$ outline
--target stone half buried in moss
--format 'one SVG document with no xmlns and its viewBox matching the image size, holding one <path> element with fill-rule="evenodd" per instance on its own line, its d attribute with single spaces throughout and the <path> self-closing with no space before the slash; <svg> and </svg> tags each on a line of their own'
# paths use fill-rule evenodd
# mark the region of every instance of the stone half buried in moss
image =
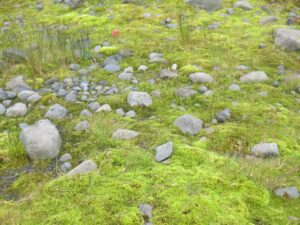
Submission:
<svg viewBox="0 0 300 225">
<path fill-rule="evenodd" d="M 199 7 L 207 11 L 215 11 L 221 8 L 221 0 L 185 0 L 185 3 L 194 6 Z"/>
<path fill-rule="evenodd" d="M 258 157 L 266 158 L 273 157 L 278 157 L 279 155 L 279 149 L 277 144 L 275 143 L 259 143 L 251 148 L 251 150 L 252 154 Z"/>
<path fill-rule="evenodd" d="M 97 168 L 98 168 L 96 163 L 91 160 L 85 160 L 76 167 L 74 168 L 65 175 L 69 176 L 80 175 L 84 175 L 92 171 L 97 170 Z"/>
<path fill-rule="evenodd" d="M 187 114 L 179 117 L 174 121 L 174 126 L 178 127 L 182 132 L 186 134 L 195 135 L 199 133 L 203 126 L 203 121 L 200 119 L 194 117 L 191 115 Z"/>
<path fill-rule="evenodd" d="M 299 198 L 299 193 L 296 187 L 286 187 L 284 188 L 278 188 L 275 192 L 276 196 L 281 197 L 285 197 L 293 199 L 295 199 Z"/>
</svg>

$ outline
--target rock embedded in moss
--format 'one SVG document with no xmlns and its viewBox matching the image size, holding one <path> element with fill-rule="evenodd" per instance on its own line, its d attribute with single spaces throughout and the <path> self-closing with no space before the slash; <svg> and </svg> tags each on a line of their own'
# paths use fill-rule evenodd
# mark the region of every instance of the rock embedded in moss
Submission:
<svg viewBox="0 0 300 225">
<path fill-rule="evenodd" d="M 66 176 L 83 175 L 88 174 L 90 172 L 94 171 L 98 169 L 97 164 L 93 161 L 89 159 L 84 161 L 74 168 L 67 173 Z"/>
<path fill-rule="evenodd" d="M 242 76 L 240 79 L 241 82 L 244 83 L 259 83 L 268 81 L 269 79 L 266 73 L 262 71 L 254 71 L 252 72 L 251 72 Z"/>
<path fill-rule="evenodd" d="M 155 150 L 156 152 L 155 156 L 155 160 L 158 162 L 161 162 L 166 160 L 171 157 L 171 156 L 173 152 L 173 142 L 170 141 L 166 143 L 157 147 Z"/>
<path fill-rule="evenodd" d="M 295 199 L 299 198 L 299 193 L 296 187 L 286 187 L 284 188 L 278 188 L 275 192 L 276 196 L 281 197 L 285 197 L 293 199 Z"/>
<path fill-rule="evenodd" d="M 178 117 L 174 122 L 174 126 L 178 127 L 182 132 L 186 134 L 195 135 L 199 133 L 203 126 L 203 121 L 200 119 L 194 117 L 194 116 L 188 114 Z"/>
<path fill-rule="evenodd" d="M 65 117 L 68 112 L 68 110 L 63 106 L 59 104 L 55 104 L 51 106 L 46 113 L 44 117 L 46 118 L 55 119 L 61 119 Z"/>
<path fill-rule="evenodd" d="M 208 74 L 199 72 L 200 73 L 196 73 L 190 74 L 190 76 L 189 77 L 192 82 L 195 83 L 212 83 L 214 81 L 212 76 Z"/>
<path fill-rule="evenodd" d="M 113 133 L 112 138 L 118 140 L 127 140 L 135 138 L 139 135 L 139 133 L 135 131 L 126 129 L 119 129 L 117 130 Z"/>
<path fill-rule="evenodd" d="M 258 157 L 268 158 L 269 157 L 278 157 L 279 155 L 279 149 L 277 144 L 275 143 L 259 143 L 251 148 L 251 153 Z"/>
<path fill-rule="evenodd" d="M 244 10 L 252 10 L 253 8 L 253 6 L 246 0 L 240 0 L 234 3 L 234 5 L 235 8 L 240 8 Z"/>
<path fill-rule="evenodd" d="M 40 120 L 33 125 L 24 128 L 20 136 L 22 142 L 30 159 L 36 160 L 45 159 L 52 159 L 56 157 L 59 153 L 61 146 L 62 141 L 59 133 L 56 127 L 48 120 Z"/>
<path fill-rule="evenodd" d="M 131 106 L 143 106 L 147 107 L 151 105 L 152 105 L 153 102 L 151 97 L 148 93 L 144 92 L 132 91 L 128 94 L 127 99 L 127 103 Z"/>
<path fill-rule="evenodd" d="M 185 2 L 186 4 L 194 6 L 199 7 L 207 11 L 215 11 L 221 8 L 221 5 L 222 1 L 220 0 L 185 0 Z"/>
<path fill-rule="evenodd" d="M 279 28 L 275 30 L 275 45 L 280 46 L 287 50 L 292 51 L 296 51 L 300 50 L 300 30 L 293 29 L 289 28 Z"/>
<path fill-rule="evenodd" d="M 225 122 L 231 118 L 231 113 L 229 108 L 227 108 L 223 110 L 216 113 L 216 118 L 219 123 L 223 123 Z"/>
</svg>

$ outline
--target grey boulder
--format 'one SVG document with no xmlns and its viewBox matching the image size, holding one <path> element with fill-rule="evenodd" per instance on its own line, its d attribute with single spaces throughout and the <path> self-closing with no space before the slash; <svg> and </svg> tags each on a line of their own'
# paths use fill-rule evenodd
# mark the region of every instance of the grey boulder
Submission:
<svg viewBox="0 0 300 225">
<path fill-rule="evenodd" d="M 293 29 L 287 28 L 279 28 L 275 30 L 275 45 L 282 47 L 287 50 L 292 51 L 296 51 L 300 50 L 300 30 Z"/>
<path fill-rule="evenodd" d="M 151 96 L 147 93 L 145 92 L 131 91 L 128 95 L 127 99 L 127 103 L 131 106 L 145 106 L 147 107 L 153 104 Z"/>
<path fill-rule="evenodd" d="M 251 150 L 252 154 L 258 157 L 264 157 L 262 158 L 273 157 L 278 157 L 279 155 L 279 149 L 277 144 L 275 143 L 259 143 L 251 148 Z"/>
<path fill-rule="evenodd" d="M 7 89 L 11 90 L 18 93 L 25 90 L 31 90 L 31 89 L 25 82 L 23 78 L 23 76 L 18 76 L 12 79 L 8 82 L 7 83 L 6 85 Z"/>
<path fill-rule="evenodd" d="M 61 146 L 62 141 L 59 133 L 56 127 L 48 120 L 40 120 L 33 125 L 24 128 L 20 136 L 22 142 L 26 150 L 27 154 L 30 158 L 35 160 L 38 159 L 52 159 L 56 157 L 59 153 Z"/>
<path fill-rule="evenodd" d="M 56 105 L 52 105 L 48 110 L 45 115 L 45 118 L 56 119 L 61 119 L 65 117 L 68 111 L 67 110 L 67 109 L 59 104 L 54 104 Z"/>
<path fill-rule="evenodd" d="M 8 108 L 7 108 L 6 112 L 6 116 L 9 117 L 18 117 L 25 116 L 27 113 L 27 108 L 25 104 L 23 103 L 17 103 L 12 106 Z"/>
<path fill-rule="evenodd" d="M 200 73 L 196 73 L 190 74 L 190 76 L 189 77 L 192 82 L 195 83 L 199 83 L 197 82 L 204 83 L 209 83 L 213 82 L 213 78 L 212 76 L 205 73 L 204 73 L 198 72 Z"/>
<path fill-rule="evenodd" d="M 186 134 L 195 135 L 199 133 L 203 126 L 203 121 L 200 119 L 194 117 L 191 115 L 187 114 L 179 117 L 174 121 L 174 126 L 178 127 L 182 132 Z"/>
<path fill-rule="evenodd" d="M 259 83 L 264 82 L 269 80 L 269 79 L 266 73 L 262 71 L 255 71 L 251 72 L 242 76 L 240 79 L 241 82 L 244 83 Z"/>
</svg>

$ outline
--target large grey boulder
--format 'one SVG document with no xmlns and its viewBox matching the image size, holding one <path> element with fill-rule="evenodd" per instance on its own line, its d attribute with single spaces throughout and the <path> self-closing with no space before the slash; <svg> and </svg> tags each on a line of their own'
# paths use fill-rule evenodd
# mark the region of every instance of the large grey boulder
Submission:
<svg viewBox="0 0 300 225">
<path fill-rule="evenodd" d="M 157 147 L 155 150 L 156 150 L 155 160 L 158 162 L 160 162 L 164 161 L 169 158 L 170 158 L 173 152 L 173 142 L 170 141 L 166 143 Z"/>
<path fill-rule="evenodd" d="M 213 82 L 213 78 L 212 76 L 205 73 L 198 72 L 200 73 L 194 73 L 189 75 L 190 80 L 194 83 L 209 83 Z"/>
<path fill-rule="evenodd" d="M 185 3 L 193 6 L 196 6 L 208 11 L 213 11 L 217 10 L 221 8 L 221 5 L 222 1 L 220 0 L 185 0 Z"/>
<path fill-rule="evenodd" d="M 187 114 L 179 117 L 174 121 L 174 126 L 178 127 L 182 132 L 186 134 L 195 135 L 199 133 L 203 126 L 203 121 L 200 119 L 194 117 L 191 115 Z"/>
<path fill-rule="evenodd" d="M 12 106 L 8 108 L 7 108 L 6 112 L 6 116 L 9 117 L 21 117 L 26 115 L 27 113 L 27 108 L 25 104 L 23 103 L 17 103 Z"/>
<path fill-rule="evenodd" d="M 30 158 L 35 160 L 42 159 L 52 159 L 56 157 L 59 153 L 61 146 L 62 141 L 59 133 L 55 125 L 54 125 L 48 120 L 40 120 L 33 125 L 24 128 L 20 136 L 22 142 L 26 150 L 27 154 Z"/>
<path fill-rule="evenodd" d="M 56 119 L 61 119 L 65 117 L 68 111 L 67 110 L 67 109 L 59 104 L 54 104 L 56 105 L 52 105 L 48 110 L 45 115 L 45 118 Z"/>
<path fill-rule="evenodd" d="M 275 45 L 280 46 L 287 50 L 292 51 L 296 51 L 300 50 L 300 30 L 293 29 L 289 28 L 279 28 L 275 30 Z"/>
<path fill-rule="evenodd" d="M 97 170 L 97 165 L 94 161 L 90 160 L 85 160 L 76 167 L 74 168 L 65 175 L 68 176 L 73 176 L 78 174 L 80 175 L 84 175 L 92 171 Z"/>
<path fill-rule="evenodd" d="M 132 91 L 128 94 L 127 101 L 130 106 L 144 106 L 148 107 L 148 106 L 152 105 L 152 100 L 151 96 L 148 93 L 144 92 Z"/>
<path fill-rule="evenodd" d="M 140 134 L 137 132 L 132 130 L 124 129 L 119 129 L 117 130 L 113 133 L 112 138 L 118 140 L 127 140 L 132 139 L 138 136 Z"/>
<path fill-rule="evenodd" d="M 251 153 L 258 157 L 264 157 L 262 158 L 273 157 L 278 157 L 279 155 L 279 149 L 277 144 L 275 143 L 259 143 L 251 148 Z"/>
<path fill-rule="evenodd" d="M 299 193 L 296 187 L 286 187 L 284 188 L 278 188 L 275 192 L 276 196 L 281 197 L 285 197 L 293 199 L 297 199 L 299 197 Z"/>
<path fill-rule="evenodd" d="M 269 79 L 266 73 L 262 71 L 255 71 L 251 72 L 242 76 L 240 79 L 241 82 L 244 83 L 259 83 L 264 82 L 269 80 Z"/>
<path fill-rule="evenodd" d="M 18 76 L 14 78 L 9 81 L 6 85 L 7 89 L 11 90 L 18 93 L 25 90 L 31 90 L 31 89 L 25 82 L 23 78 L 23 76 Z"/>
</svg>

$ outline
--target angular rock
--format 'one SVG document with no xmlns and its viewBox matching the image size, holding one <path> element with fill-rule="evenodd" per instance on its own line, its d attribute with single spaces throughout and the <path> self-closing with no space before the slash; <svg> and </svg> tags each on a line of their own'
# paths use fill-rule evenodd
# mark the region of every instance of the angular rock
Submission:
<svg viewBox="0 0 300 225">
<path fill-rule="evenodd" d="M 27 113 L 27 108 L 25 104 L 23 103 L 17 103 L 12 106 L 8 108 L 7 108 L 6 112 L 6 116 L 9 117 L 21 117 L 26 115 Z"/>
<path fill-rule="evenodd" d="M 98 112 L 111 112 L 112 110 L 111 106 L 109 104 L 105 104 L 101 106 L 95 111 Z"/>
<path fill-rule="evenodd" d="M 30 158 L 35 160 L 40 159 L 52 159 L 56 157 L 59 153 L 61 146 L 62 141 L 59 133 L 56 127 L 48 120 L 40 120 L 33 125 L 24 128 L 20 136 L 22 142 L 26 150 L 27 154 Z"/>
<path fill-rule="evenodd" d="M 66 108 L 59 104 L 54 104 L 56 105 L 53 105 L 49 108 L 44 117 L 46 118 L 55 119 L 61 119 L 65 117 L 68 111 Z"/>
<path fill-rule="evenodd" d="M 82 121 L 78 123 L 74 128 L 76 131 L 87 131 L 89 128 L 89 122 L 87 121 Z"/>
<path fill-rule="evenodd" d="M 140 134 L 137 132 L 132 130 L 124 129 L 119 129 L 117 130 L 113 133 L 112 138 L 118 140 L 127 140 L 132 139 L 138 136 Z"/>
<path fill-rule="evenodd" d="M 174 121 L 174 126 L 178 127 L 182 132 L 186 134 L 195 135 L 199 133 L 203 126 L 203 121 L 200 119 L 194 117 L 191 115 L 187 114 L 179 117 Z"/>
<path fill-rule="evenodd" d="M 296 51 L 300 50 L 300 30 L 293 29 L 287 28 L 279 28 L 275 30 L 275 45 L 280 46 L 287 50 L 292 51 Z"/>
<path fill-rule="evenodd" d="M 197 94 L 197 91 L 191 89 L 191 87 L 187 86 L 185 87 L 183 87 L 176 90 L 175 95 L 181 98 L 185 99 L 193 96 L 193 95 Z"/>
<path fill-rule="evenodd" d="M 76 167 L 74 168 L 65 175 L 68 176 L 73 176 L 78 174 L 80 175 L 84 175 L 92 171 L 94 171 L 98 169 L 97 164 L 91 160 L 85 160 Z"/>
<path fill-rule="evenodd" d="M 279 149 L 277 144 L 275 143 L 259 143 L 251 148 L 251 153 L 258 157 L 268 158 L 269 157 L 278 157 L 279 155 Z"/>
<path fill-rule="evenodd" d="M 23 76 L 18 76 L 14 78 L 9 81 L 6 85 L 7 89 L 14 91 L 12 92 L 16 92 L 18 93 L 25 90 L 31 90 L 31 89 L 25 82 L 23 78 Z"/>
<path fill-rule="evenodd" d="M 240 79 L 240 81 L 243 83 L 259 83 L 264 82 L 269 80 L 269 79 L 266 73 L 262 71 L 254 71 L 249 73 L 245 75 L 243 75 Z"/>
<path fill-rule="evenodd" d="M 117 72 L 121 70 L 121 67 L 119 65 L 115 64 L 109 64 L 105 66 L 104 67 L 103 69 L 108 72 L 113 72 L 111 73 Z"/>
<path fill-rule="evenodd" d="M 42 95 L 41 97 L 40 95 L 36 93 L 37 94 L 31 95 L 31 96 L 27 98 L 27 102 L 31 103 L 35 103 L 40 101 L 42 99 Z"/>
<path fill-rule="evenodd" d="M 147 93 L 145 92 L 131 91 L 128 95 L 127 99 L 127 103 L 131 106 L 145 106 L 147 107 L 153 104 L 151 96 Z"/>
<path fill-rule="evenodd" d="M 155 160 L 158 162 L 160 162 L 164 161 L 169 158 L 170 158 L 173 152 L 173 142 L 170 141 L 162 145 L 157 147 L 156 150 Z"/>
</svg>

